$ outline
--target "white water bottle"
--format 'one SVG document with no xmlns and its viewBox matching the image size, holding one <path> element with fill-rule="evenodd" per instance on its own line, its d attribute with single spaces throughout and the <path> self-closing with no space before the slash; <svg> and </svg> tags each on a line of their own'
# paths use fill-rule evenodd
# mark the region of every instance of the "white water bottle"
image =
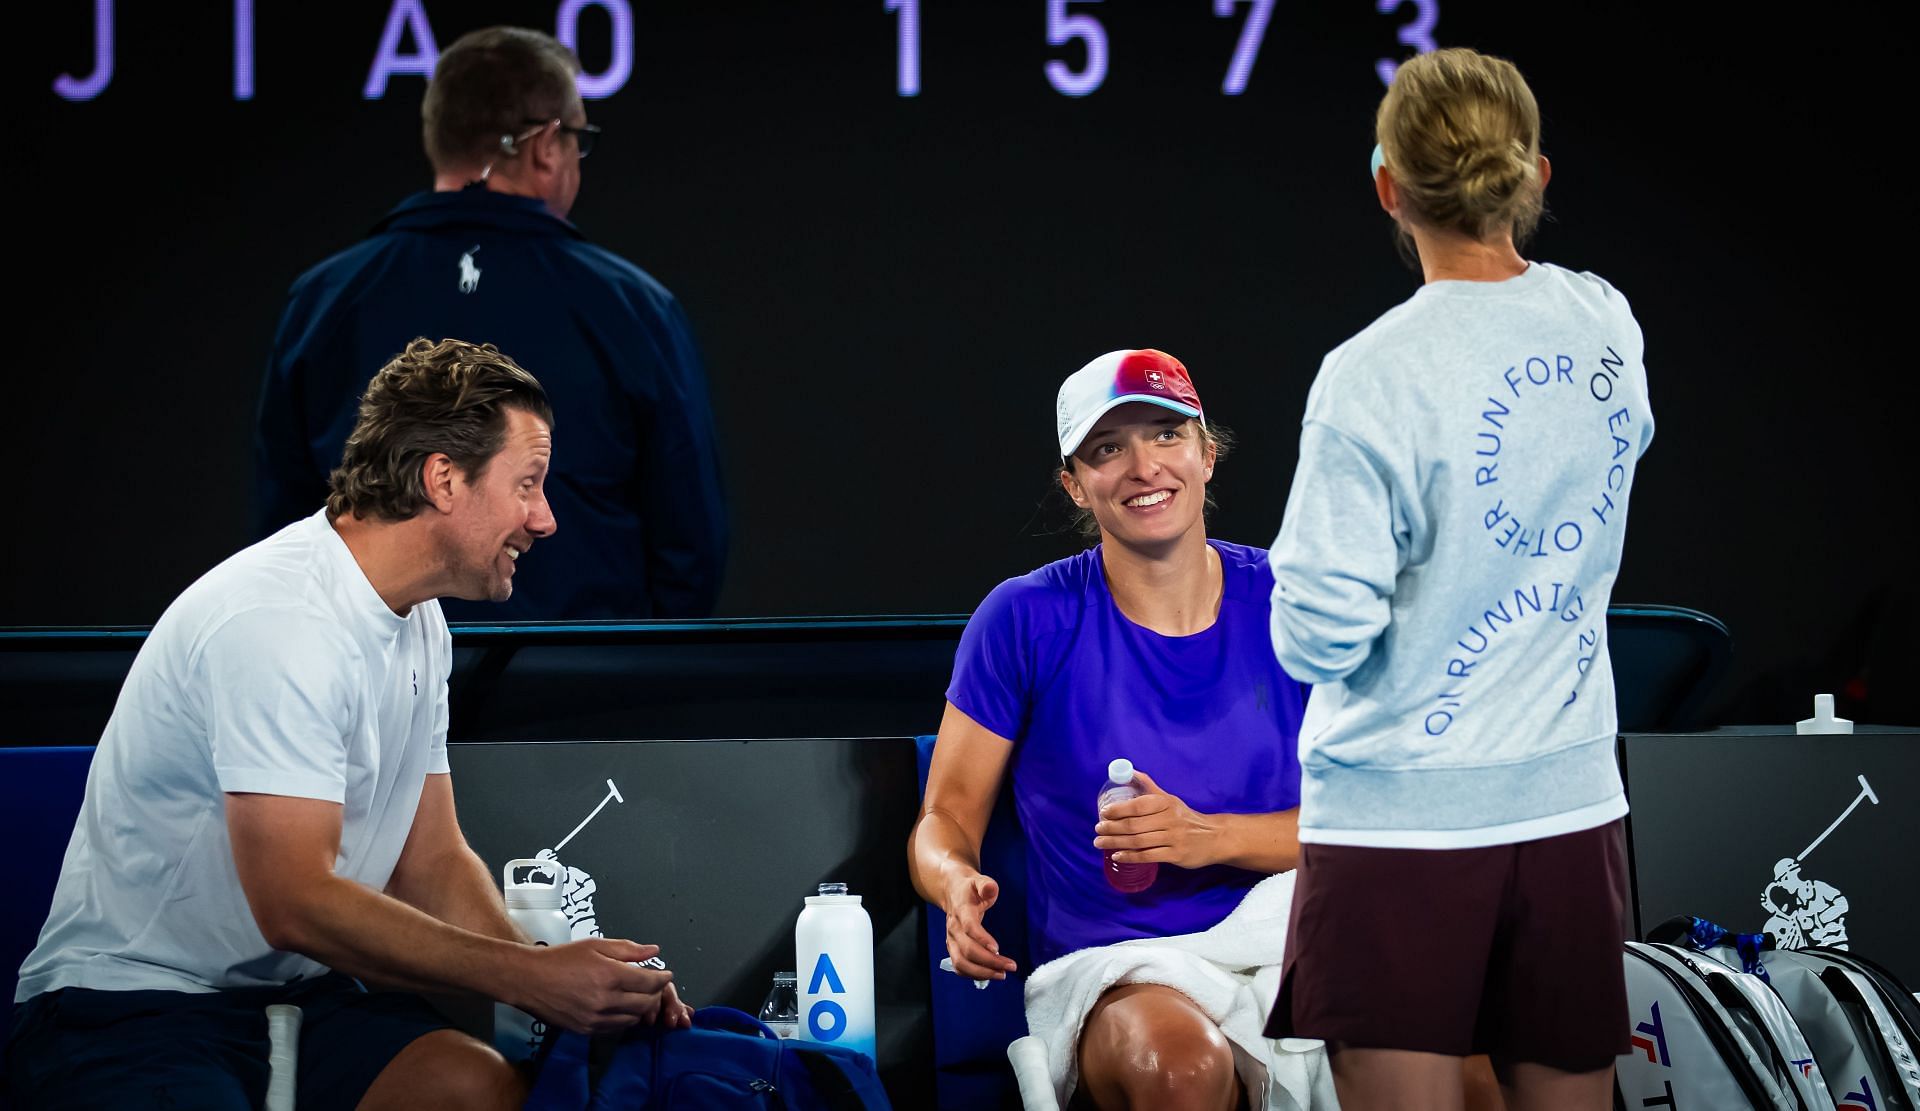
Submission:
<svg viewBox="0 0 1920 1111">
<path fill-rule="evenodd" d="M 524 859 L 508 860 L 502 872 L 503 891 L 507 914 L 536 946 L 558 946 L 572 941 L 570 926 L 562 910 L 566 873 L 556 861 Z M 545 1022 L 505 1003 L 496 1003 L 494 1023 L 494 1043 L 497 1050 L 510 1061 L 523 1061 L 533 1056 L 546 1032 Z"/>
<path fill-rule="evenodd" d="M 795 931 L 800 997 L 799 1038 L 851 1048 L 876 1060 L 872 924 L 859 896 L 848 894 L 845 883 L 823 883 L 817 895 L 806 897 Z"/>
</svg>

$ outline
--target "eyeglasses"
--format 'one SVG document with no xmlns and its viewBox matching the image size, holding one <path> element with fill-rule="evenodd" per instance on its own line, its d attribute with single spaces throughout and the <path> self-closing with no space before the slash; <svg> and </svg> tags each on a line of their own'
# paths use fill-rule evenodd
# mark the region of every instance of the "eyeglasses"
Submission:
<svg viewBox="0 0 1920 1111">
<path fill-rule="evenodd" d="M 553 126 L 560 133 L 570 134 L 576 139 L 579 159 L 585 159 L 595 147 L 597 138 L 602 132 L 602 127 L 589 123 L 574 128 L 557 119 L 542 120 L 526 119 L 524 123 L 541 127 Z"/>
</svg>

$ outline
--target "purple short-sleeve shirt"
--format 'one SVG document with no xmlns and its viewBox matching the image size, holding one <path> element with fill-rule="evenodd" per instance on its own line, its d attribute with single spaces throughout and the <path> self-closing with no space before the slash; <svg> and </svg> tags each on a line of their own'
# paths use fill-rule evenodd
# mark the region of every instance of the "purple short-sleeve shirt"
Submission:
<svg viewBox="0 0 1920 1111">
<path fill-rule="evenodd" d="M 1267 625 L 1272 579 L 1265 550 L 1209 540 L 1222 562 L 1224 586 L 1218 618 L 1210 628 L 1188 637 L 1167 637 L 1137 625 L 1120 612 L 1107 588 L 1099 547 L 1002 583 L 983 601 L 962 635 L 947 699 L 968 717 L 1016 745 L 1011 764 L 1015 803 L 1028 844 L 1030 920 L 1034 961 L 1039 964 L 1075 950 L 1129 939 L 1202 931 L 1223 919 L 1264 875 L 1222 864 L 1189 870 L 1163 864 L 1153 887 L 1132 896 L 1115 891 L 1105 880 L 1101 855 L 1092 845 L 1097 799 L 1109 760 L 1125 756 L 1167 790 L 1201 813 L 1262 813 L 1299 806 L 1298 728 L 1308 689 L 1282 672 L 1271 649 Z"/>
</svg>

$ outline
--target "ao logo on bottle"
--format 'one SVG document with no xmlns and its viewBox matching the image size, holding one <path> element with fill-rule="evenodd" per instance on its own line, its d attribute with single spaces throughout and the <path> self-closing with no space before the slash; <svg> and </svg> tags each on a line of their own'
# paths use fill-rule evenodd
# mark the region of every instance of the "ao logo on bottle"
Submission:
<svg viewBox="0 0 1920 1111">
<path fill-rule="evenodd" d="M 835 1042 L 846 1032 L 848 1024 L 847 1014 L 842 1002 L 831 998 L 819 997 L 809 1008 L 805 1017 L 809 1034 L 814 1041 Z M 830 995 L 846 996 L 846 987 L 832 961 L 830 953 L 822 952 L 811 974 L 808 989 L 809 996 L 821 997 L 823 986 Z"/>
</svg>

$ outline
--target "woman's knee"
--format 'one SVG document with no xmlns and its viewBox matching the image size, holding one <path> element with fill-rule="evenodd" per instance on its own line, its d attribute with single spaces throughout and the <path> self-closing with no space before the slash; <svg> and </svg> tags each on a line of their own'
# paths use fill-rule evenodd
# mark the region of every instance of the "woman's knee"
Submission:
<svg viewBox="0 0 1920 1111">
<path fill-rule="evenodd" d="M 1179 1107 L 1230 1107 L 1237 1088 L 1237 1077 L 1231 1046 L 1219 1029 L 1208 1022 L 1203 1031 L 1180 1030 L 1151 1038 L 1149 1051 L 1134 1060 L 1126 1086 L 1141 1096 L 1134 1106 Z"/>
<path fill-rule="evenodd" d="M 1231 1044 L 1213 1021 L 1182 993 L 1154 985 L 1127 985 L 1138 990 L 1114 989 L 1090 1015 L 1081 1046 L 1082 1086 L 1102 1105 L 1119 1097 L 1134 1107 L 1232 1106 L 1239 1088 Z"/>
</svg>

